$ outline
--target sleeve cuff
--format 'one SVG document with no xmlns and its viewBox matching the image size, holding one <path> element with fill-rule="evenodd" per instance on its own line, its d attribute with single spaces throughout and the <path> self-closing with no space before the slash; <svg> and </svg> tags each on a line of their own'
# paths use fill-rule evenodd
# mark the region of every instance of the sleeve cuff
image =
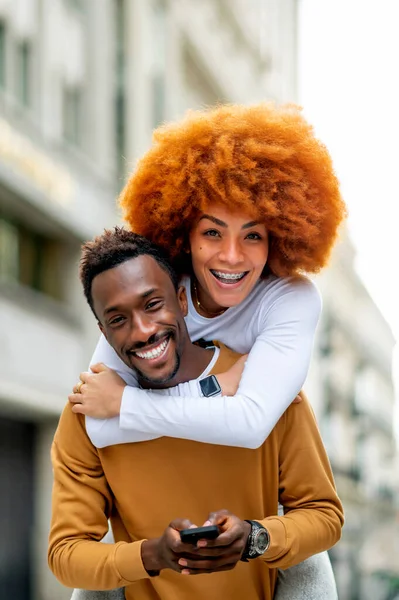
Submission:
<svg viewBox="0 0 399 600">
<path fill-rule="evenodd" d="M 118 571 L 123 579 L 128 583 L 132 583 L 141 579 L 150 578 L 150 574 L 145 570 L 141 556 L 141 546 L 144 540 L 140 540 L 132 543 L 121 543 L 116 550 L 115 559 Z"/>
<path fill-rule="evenodd" d="M 123 391 L 121 402 L 119 420 L 119 424 L 121 428 L 127 428 L 130 426 L 125 424 L 130 422 L 129 416 L 130 417 L 132 412 L 131 408 L 134 402 L 134 394 L 135 388 L 130 387 L 126 385 Z"/>
<path fill-rule="evenodd" d="M 268 549 L 262 556 L 263 559 L 267 561 L 273 561 L 279 558 L 287 549 L 287 534 L 286 529 L 282 521 L 279 517 L 271 517 L 261 520 L 256 520 L 259 522 L 267 529 L 270 537 L 270 544 Z"/>
</svg>

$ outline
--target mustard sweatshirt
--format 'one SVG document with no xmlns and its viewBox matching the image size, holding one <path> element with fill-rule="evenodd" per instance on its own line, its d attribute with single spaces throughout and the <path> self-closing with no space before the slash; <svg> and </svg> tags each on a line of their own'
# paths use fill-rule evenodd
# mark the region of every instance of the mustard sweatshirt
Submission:
<svg viewBox="0 0 399 600">
<path fill-rule="evenodd" d="M 332 473 L 310 405 L 306 399 L 287 410 L 263 445 L 256 450 L 205 444 L 178 439 L 168 438 L 96 449 L 87 436 L 84 417 L 72 413 L 69 403 L 63 411 L 52 447 L 52 459 L 54 470 L 53 507 L 48 556 L 50 568 L 63 585 L 84 589 L 103 590 L 125 586 L 126 600 L 243 600 L 272 600 L 278 568 L 287 568 L 333 546 L 340 538 L 343 516 L 342 506 L 336 493 Z M 199 526 L 204 522 L 210 511 L 227 509 L 242 519 L 256 520 L 264 524 L 270 533 L 271 544 L 263 556 L 247 563 L 239 562 L 233 570 L 218 573 L 187 576 L 165 568 L 158 577 L 150 577 L 144 568 L 141 558 L 141 545 L 144 540 L 160 536 L 173 518 L 188 518 Z M 225 372 L 239 356 L 222 345 L 220 355 L 213 370 L 215 374 Z M 110 517 L 116 544 L 99 543 L 107 531 Z M 277 516 L 278 501 L 285 506 L 285 516 Z"/>
</svg>

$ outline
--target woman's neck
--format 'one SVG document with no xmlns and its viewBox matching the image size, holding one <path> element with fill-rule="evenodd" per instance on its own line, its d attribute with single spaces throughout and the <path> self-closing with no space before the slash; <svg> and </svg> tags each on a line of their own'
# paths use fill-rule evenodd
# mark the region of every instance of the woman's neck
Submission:
<svg viewBox="0 0 399 600">
<path fill-rule="evenodd" d="M 227 309 L 227 307 L 223 307 L 214 302 L 210 296 L 202 289 L 197 280 L 193 277 L 191 281 L 191 295 L 194 307 L 199 314 L 207 318 L 213 318 L 218 316 L 224 313 Z"/>
</svg>

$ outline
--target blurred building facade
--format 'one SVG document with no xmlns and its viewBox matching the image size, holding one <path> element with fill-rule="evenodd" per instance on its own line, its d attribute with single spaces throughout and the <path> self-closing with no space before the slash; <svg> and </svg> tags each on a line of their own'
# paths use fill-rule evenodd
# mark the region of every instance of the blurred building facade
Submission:
<svg viewBox="0 0 399 600">
<path fill-rule="evenodd" d="M 77 274 L 80 243 L 115 221 L 114 199 L 116 187 L 114 160 L 114 126 L 111 87 L 104 74 L 112 72 L 112 60 L 107 64 L 107 52 L 98 56 L 94 34 L 99 27 L 86 18 L 78 3 L 70 2 L 23 0 L 9 2 L 2 0 L 0 4 L 0 367 L 0 466 L 2 485 L 0 500 L 0 597 L 25 600 L 60 597 L 60 586 L 47 575 L 46 550 L 50 511 L 51 475 L 49 451 L 54 429 L 72 383 L 85 365 L 88 349 L 96 341 L 91 319 L 83 301 Z M 86 39 L 89 23 L 94 30 Z M 106 18 L 100 11 L 96 19 Z"/>
<path fill-rule="evenodd" d="M 152 129 L 165 120 L 178 117 L 188 108 L 197 108 L 225 101 L 247 103 L 265 99 L 292 100 L 296 98 L 297 0 L 76 0 L 0 0 L 0 470 L 7 487 L 0 497 L 0 595 L 18 600 L 44 600 L 70 598 L 70 591 L 62 588 L 47 569 L 46 550 L 50 511 L 51 472 L 49 450 L 57 419 L 73 384 L 86 365 L 97 338 L 96 326 L 82 297 L 77 271 L 80 243 L 118 221 L 114 200 L 134 162 L 149 147 Z M 361 561 L 359 539 L 366 542 L 364 523 L 370 522 L 372 506 L 377 506 L 382 520 L 393 512 L 391 477 L 393 445 L 389 427 L 392 411 L 392 389 L 389 370 L 392 339 L 377 310 L 353 271 L 353 253 L 348 241 L 341 246 L 331 270 L 320 278 L 325 307 L 308 386 L 319 419 L 346 507 L 348 524 L 343 541 L 332 555 L 343 599 L 364 598 L 359 576 L 371 576 L 366 560 Z"/>
<path fill-rule="evenodd" d="M 177 117 L 187 108 L 209 105 L 219 101 L 251 102 L 267 98 L 291 98 L 295 92 L 296 0 L 201 0 L 0 0 L 0 456 L 0 470 L 3 484 L 0 499 L 0 597 L 18 600 L 48 600 L 70 598 L 70 592 L 58 584 L 47 568 L 46 551 L 50 511 L 52 477 L 49 450 L 56 423 L 72 385 L 86 365 L 97 338 L 96 326 L 83 300 L 77 273 L 80 243 L 116 222 L 115 198 L 136 158 L 149 146 L 152 129 L 166 119 Z M 266 43 L 261 31 L 268 31 Z"/>
<path fill-rule="evenodd" d="M 398 507 L 399 477 L 396 446 L 393 427 L 395 397 L 392 379 L 392 357 L 394 341 L 391 331 L 355 270 L 355 251 L 345 232 L 335 251 L 329 268 L 317 278 L 323 298 L 323 316 L 319 327 L 312 364 L 307 383 L 307 389 L 317 416 L 335 476 L 338 489 L 345 508 L 346 521 L 341 542 L 330 552 L 337 581 L 340 600 L 388 600 L 390 587 L 399 576 L 399 536 Z"/>
</svg>

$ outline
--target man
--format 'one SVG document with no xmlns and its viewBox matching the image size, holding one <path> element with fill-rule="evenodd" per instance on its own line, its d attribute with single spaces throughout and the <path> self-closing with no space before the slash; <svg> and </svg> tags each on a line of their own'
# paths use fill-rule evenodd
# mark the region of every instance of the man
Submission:
<svg viewBox="0 0 399 600">
<path fill-rule="evenodd" d="M 336 494 L 329 464 L 309 404 L 305 400 L 286 412 L 264 444 L 257 450 L 211 445 L 178 439 L 167 438 L 95 449 L 87 435 L 83 416 L 72 412 L 70 403 L 64 410 L 54 440 L 52 455 L 54 470 L 53 512 L 49 548 L 49 565 L 63 584 L 73 587 L 102 590 L 125 587 L 126 600 L 165 600 L 239 598 L 250 600 L 273 597 L 278 568 L 288 567 L 330 547 L 339 540 L 343 520 L 341 504 Z M 187 380 L 225 371 L 239 356 L 225 347 L 206 349 L 190 343 L 184 319 L 187 309 L 186 295 L 166 257 L 144 238 L 117 228 L 84 245 L 81 268 L 81 277 L 87 299 L 106 338 L 127 365 L 136 369 L 141 386 L 159 390 L 159 403 L 166 388 Z M 204 522 L 218 526 L 220 533 L 214 541 L 201 541 L 196 546 L 181 543 L 179 530 Z M 116 544 L 99 544 L 108 529 L 108 517 L 111 521 Z M 286 516 L 277 516 L 278 501 L 285 506 Z"/>
</svg>

